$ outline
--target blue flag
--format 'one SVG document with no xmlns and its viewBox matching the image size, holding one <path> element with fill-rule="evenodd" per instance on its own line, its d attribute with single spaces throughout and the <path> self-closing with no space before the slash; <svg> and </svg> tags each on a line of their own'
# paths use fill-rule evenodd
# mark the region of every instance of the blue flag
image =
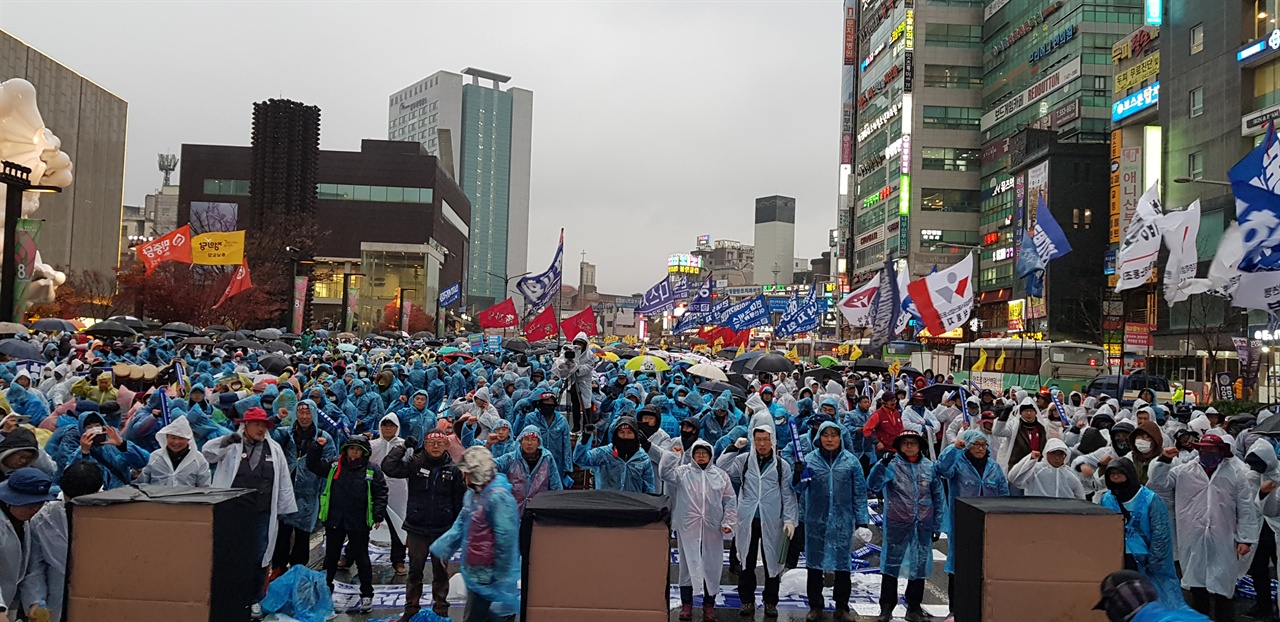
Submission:
<svg viewBox="0 0 1280 622">
<path fill-rule="evenodd" d="M 1043 192 L 1038 199 L 1036 222 L 1032 237 L 1036 253 L 1045 263 L 1071 252 L 1072 248 L 1063 231 L 1054 218 L 1047 207 Z"/>
<path fill-rule="evenodd" d="M 735 331 L 741 331 L 756 327 L 768 325 L 770 321 L 767 301 L 763 295 L 759 295 L 736 306 L 729 313 L 724 326 Z"/>
<path fill-rule="evenodd" d="M 728 298 L 723 299 L 714 306 L 706 323 L 718 326 L 724 326 L 727 321 L 732 305 Z"/>
<path fill-rule="evenodd" d="M 459 300 L 461 296 L 461 281 L 440 291 L 439 301 L 440 307 L 447 307 L 453 304 Z"/>
<path fill-rule="evenodd" d="M 560 242 L 550 267 L 543 273 L 522 278 L 518 282 L 516 288 L 523 295 L 527 307 L 534 309 L 541 309 L 546 307 L 559 292 L 562 280 L 563 228 L 560 234 Z"/>
<path fill-rule="evenodd" d="M 1248 154 L 1229 171 L 1228 175 L 1236 201 L 1237 218 L 1243 239 L 1244 253 L 1237 267 L 1241 272 L 1257 272 L 1280 271 L 1280 147 L 1273 122 L 1269 121 L 1266 126 L 1266 136 L 1262 143 Z"/>
<path fill-rule="evenodd" d="M 673 288 L 673 297 L 678 300 L 683 300 L 689 297 L 691 286 L 687 275 L 682 274 L 677 278 Z"/>
<path fill-rule="evenodd" d="M 799 305 L 798 294 L 798 288 L 793 290 L 783 315 L 788 314 L 795 313 Z"/>
<path fill-rule="evenodd" d="M 714 289 L 713 275 L 709 273 L 702 285 L 699 288 L 695 296 L 689 303 L 687 310 L 696 313 L 710 313 L 713 304 L 712 297 Z"/>
<path fill-rule="evenodd" d="M 779 322 L 775 330 L 775 336 L 780 339 L 793 335 L 813 331 L 819 326 L 821 317 L 826 313 L 826 299 L 805 300 L 806 301 L 798 306 L 796 312 L 791 314 L 785 314 Z"/>
<path fill-rule="evenodd" d="M 661 313 L 673 309 L 675 300 L 668 279 L 664 277 L 658 283 L 645 292 L 641 304 L 635 308 L 635 313 L 649 315 Z"/>
<path fill-rule="evenodd" d="M 681 333 L 706 324 L 708 319 L 708 314 L 696 313 L 686 311 L 680 317 L 672 331 L 675 334 Z"/>
<path fill-rule="evenodd" d="M 872 354 L 880 352 L 885 345 L 892 339 L 901 309 L 898 290 L 897 277 L 893 259 L 888 259 L 885 268 L 879 275 L 880 283 L 876 294 L 871 304 L 872 309 L 870 317 L 871 331 L 865 351 Z"/>
<path fill-rule="evenodd" d="M 168 426 L 171 422 L 169 399 L 166 390 L 162 387 L 157 387 L 156 390 L 160 395 L 160 413 L 158 417 L 160 421 L 161 427 Z"/>
</svg>

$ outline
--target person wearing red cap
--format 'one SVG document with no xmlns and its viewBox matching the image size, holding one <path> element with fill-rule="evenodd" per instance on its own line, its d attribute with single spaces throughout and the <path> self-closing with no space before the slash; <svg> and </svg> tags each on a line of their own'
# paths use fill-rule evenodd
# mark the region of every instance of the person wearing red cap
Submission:
<svg viewBox="0 0 1280 622">
<path fill-rule="evenodd" d="M 1219 435 L 1207 432 L 1194 445 L 1199 451 L 1198 460 L 1173 465 L 1179 450 L 1170 446 L 1149 468 L 1148 487 L 1158 494 L 1171 493 L 1174 503 L 1168 510 L 1176 515 L 1177 544 L 1182 571 L 1182 587 L 1190 591 L 1193 608 L 1216 621 L 1234 620 L 1233 600 L 1237 581 L 1244 570 L 1240 563 L 1256 543 L 1261 527 L 1260 509 L 1257 502 L 1258 488 L 1249 484 L 1248 469 L 1242 461 L 1233 458 L 1230 445 Z"/>
<path fill-rule="evenodd" d="M 257 524 L 257 537 L 252 542 L 256 552 L 262 558 L 253 585 L 256 593 L 246 597 L 252 619 L 262 619 L 263 613 L 259 602 L 265 595 L 265 581 L 274 549 L 278 523 L 277 517 L 297 511 L 292 480 L 284 450 L 267 434 L 272 425 L 266 412 L 260 406 L 247 410 L 236 432 L 208 441 L 201 452 L 211 465 L 218 464 L 211 483 L 213 488 L 247 488 L 255 491 L 252 504 Z"/>
</svg>

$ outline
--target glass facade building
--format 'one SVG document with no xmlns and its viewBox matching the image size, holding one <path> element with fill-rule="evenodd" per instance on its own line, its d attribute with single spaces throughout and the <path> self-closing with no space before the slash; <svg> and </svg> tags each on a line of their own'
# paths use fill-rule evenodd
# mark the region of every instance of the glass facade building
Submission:
<svg viewBox="0 0 1280 622">
<path fill-rule="evenodd" d="M 462 127 L 466 128 L 462 140 L 459 162 L 459 184 L 472 202 L 472 229 L 470 269 L 468 284 L 470 295 L 501 301 L 509 294 L 503 291 L 508 252 L 507 243 L 509 232 L 509 187 L 511 178 L 512 94 L 476 84 L 466 84 L 462 91 Z"/>
</svg>

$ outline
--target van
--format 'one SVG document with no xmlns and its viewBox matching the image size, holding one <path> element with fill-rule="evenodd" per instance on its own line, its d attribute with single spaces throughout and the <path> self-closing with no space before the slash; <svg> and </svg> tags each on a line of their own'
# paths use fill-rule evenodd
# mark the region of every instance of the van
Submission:
<svg viewBox="0 0 1280 622">
<path fill-rule="evenodd" d="M 1147 375 L 1143 369 L 1139 369 L 1130 374 L 1124 375 L 1113 374 L 1097 376 L 1088 386 L 1087 395 L 1096 397 L 1104 393 L 1120 400 L 1122 406 L 1130 406 L 1138 397 L 1139 391 L 1144 388 L 1149 388 L 1155 393 L 1158 402 L 1164 403 L 1172 400 L 1172 392 L 1168 379 L 1162 376 L 1152 375 Z"/>
</svg>

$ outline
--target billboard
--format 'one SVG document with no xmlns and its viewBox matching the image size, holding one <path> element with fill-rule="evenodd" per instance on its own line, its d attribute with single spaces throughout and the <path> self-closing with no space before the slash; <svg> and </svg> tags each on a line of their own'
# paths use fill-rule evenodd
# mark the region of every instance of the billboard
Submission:
<svg viewBox="0 0 1280 622">
<path fill-rule="evenodd" d="M 192 235 L 215 232 L 229 232 L 237 230 L 238 203 L 206 202 L 198 202 L 191 202 L 189 221 Z"/>
</svg>

